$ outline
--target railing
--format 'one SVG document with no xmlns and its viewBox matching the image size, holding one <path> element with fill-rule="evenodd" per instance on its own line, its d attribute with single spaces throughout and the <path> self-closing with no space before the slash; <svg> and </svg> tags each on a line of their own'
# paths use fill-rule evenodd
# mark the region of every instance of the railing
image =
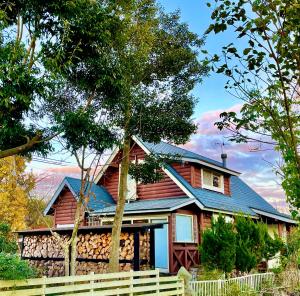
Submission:
<svg viewBox="0 0 300 296">
<path fill-rule="evenodd" d="M 19 281 L 0 281 L 0 296 L 10 296 L 56 295 L 67 295 L 94 296 L 99 295 L 103 296 L 126 295 L 130 296 L 139 295 L 175 295 L 184 296 L 184 283 L 176 276 L 160 276 L 158 269 L 147 271 L 135 271 L 105 274 L 93 274 L 78 276 L 58 277 L 48 278 L 44 277 Z"/>
<path fill-rule="evenodd" d="M 274 273 L 262 273 L 260 274 L 255 274 L 224 280 L 219 280 L 197 281 L 190 281 L 190 287 L 193 293 L 193 296 L 215 296 L 226 295 L 231 286 L 234 285 L 238 287 L 242 291 L 246 291 L 244 290 L 250 289 L 254 291 L 259 291 L 264 283 L 269 282 L 274 282 Z"/>
</svg>

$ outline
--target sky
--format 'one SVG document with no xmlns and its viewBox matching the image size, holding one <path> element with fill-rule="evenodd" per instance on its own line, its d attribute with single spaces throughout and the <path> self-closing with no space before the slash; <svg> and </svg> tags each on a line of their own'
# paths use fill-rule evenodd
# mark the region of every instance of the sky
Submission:
<svg viewBox="0 0 300 296">
<path fill-rule="evenodd" d="M 220 161 L 221 147 L 220 143 L 226 143 L 223 147 L 224 152 L 228 154 L 228 166 L 242 173 L 241 178 L 280 211 L 287 212 L 287 207 L 285 201 L 285 197 L 280 185 L 280 180 L 274 172 L 270 164 L 279 161 L 279 155 L 271 150 L 267 150 L 259 152 L 251 152 L 256 147 L 245 144 L 235 144 L 228 141 L 229 132 L 225 131 L 221 132 L 213 125 L 219 118 L 219 114 L 224 111 L 239 111 L 243 103 L 231 95 L 224 89 L 227 78 L 219 74 L 210 73 L 209 77 L 204 77 L 203 82 L 195 87 L 193 94 L 198 100 L 193 119 L 198 124 L 198 129 L 196 134 L 192 136 L 190 141 L 184 145 L 185 148 Z M 62 154 L 58 154 L 48 157 L 66 161 L 59 165 L 47 164 L 35 161 L 30 164 L 29 169 L 38 175 L 37 193 L 45 195 L 51 195 L 60 181 L 65 175 L 78 176 L 78 171 L 73 160 L 66 155 Z M 182 21 L 188 24 L 190 30 L 202 37 L 210 22 L 211 8 L 207 7 L 205 0 L 160 0 L 159 3 L 168 13 L 179 9 Z M 232 42 L 236 42 L 235 37 L 230 31 L 219 35 L 211 35 L 206 38 L 204 48 L 211 53 L 220 53 L 222 47 Z M 199 58 L 203 58 L 200 53 Z"/>
</svg>

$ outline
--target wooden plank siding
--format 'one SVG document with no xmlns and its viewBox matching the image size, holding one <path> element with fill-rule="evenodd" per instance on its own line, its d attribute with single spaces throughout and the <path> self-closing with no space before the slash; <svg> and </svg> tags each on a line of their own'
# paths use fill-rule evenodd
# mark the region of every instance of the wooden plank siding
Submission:
<svg viewBox="0 0 300 296">
<path fill-rule="evenodd" d="M 76 201 L 73 195 L 69 189 L 64 189 L 56 201 L 53 207 L 54 207 L 55 213 L 55 225 L 62 224 L 73 224 L 74 222 L 75 215 L 76 209 Z"/>
<path fill-rule="evenodd" d="M 163 179 L 159 182 L 151 184 L 137 184 L 137 194 L 140 199 L 168 198 L 186 196 L 186 195 L 170 177 L 163 173 Z M 104 186 L 117 202 L 118 195 L 119 169 L 118 167 L 121 159 L 121 152 L 119 152 L 112 161 L 112 166 L 109 166 L 99 182 L 99 184 Z M 188 182 L 195 188 L 201 188 L 201 166 L 186 162 L 177 162 L 172 164 L 172 167 Z M 140 160 L 144 160 L 146 154 L 143 149 L 136 144 L 131 147 L 130 154 L 130 160 L 136 162 Z M 230 195 L 230 176 L 224 176 L 224 184 L 225 194 Z"/>
</svg>

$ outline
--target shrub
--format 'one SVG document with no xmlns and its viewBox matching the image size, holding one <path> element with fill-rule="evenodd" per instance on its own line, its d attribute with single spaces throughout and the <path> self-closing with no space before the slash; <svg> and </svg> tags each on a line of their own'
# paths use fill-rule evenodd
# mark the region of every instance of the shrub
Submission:
<svg viewBox="0 0 300 296">
<path fill-rule="evenodd" d="M 209 269 L 219 269 L 227 273 L 232 271 L 234 267 L 235 263 L 235 256 L 236 252 L 235 248 L 236 244 L 236 236 L 233 229 L 233 225 L 230 223 L 226 223 L 224 218 L 220 215 L 216 222 L 212 222 L 212 228 L 208 229 L 203 232 L 203 240 L 201 246 L 200 245 L 201 260 L 205 267 Z"/>
<path fill-rule="evenodd" d="M 13 254 L 10 254 L 0 253 L 0 279 L 3 280 L 17 280 L 35 277 L 36 276 L 36 272 L 33 268 L 29 266 L 28 262 L 20 259 L 17 255 Z"/>
</svg>

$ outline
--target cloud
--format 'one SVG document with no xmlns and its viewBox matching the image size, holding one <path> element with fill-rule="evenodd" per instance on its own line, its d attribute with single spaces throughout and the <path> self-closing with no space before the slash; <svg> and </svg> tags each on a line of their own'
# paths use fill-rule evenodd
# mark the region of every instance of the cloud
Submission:
<svg viewBox="0 0 300 296">
<path fill-rule="evenodd" d="M 214 110 L 205 113 L 195 120 L 198 126 L 197 133 L 191 137 L 191 140 L 186 144 L 182 146 L 187 149 L 216 160 L 221 161 L 221 156 L 222 151 L 228 155 L 228 160 L 227 162 L 229 167 L 242 173 L 241 178 L 256 191 L 272 204 L 276 208 L 281 211 L 288 212 L 288 206 L 286 202 L 285 194 L 280 185 L 281 181 L 279 177 L 275 174 L 273 165 L 280 160 L 280 155 L 269 146 L 262 146 L 257 143 L 247 144 L 249 143 L 236 143 L 229 141 L 230 131 L 221 131 L 213 124 L 219 120 L 219 114 L 225 111 L 230 111 L 239 112 L 241 105 L 239 104 L 225 110 Z M 225 145 L 222 145 L 223 141 Z"/>
</svg>

